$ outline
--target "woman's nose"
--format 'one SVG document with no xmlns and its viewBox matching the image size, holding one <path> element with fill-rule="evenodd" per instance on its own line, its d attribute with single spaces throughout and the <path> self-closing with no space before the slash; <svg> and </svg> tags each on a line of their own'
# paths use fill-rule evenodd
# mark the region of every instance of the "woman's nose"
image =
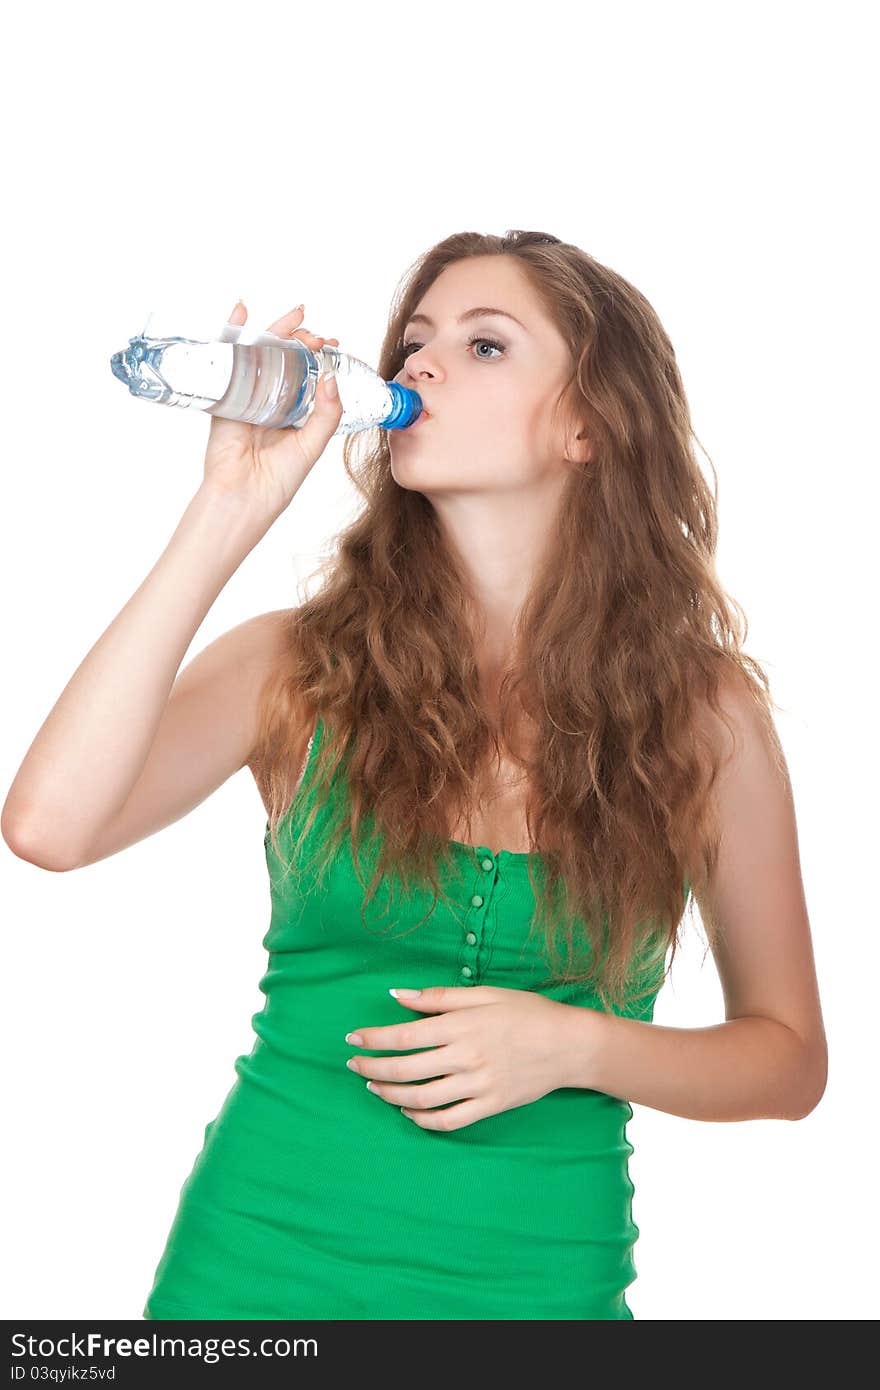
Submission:
<svg viewBox="0 0 880 1390">
<path fill-rule="evenodd" d="M 409 365 L 405 363 L 401 367 L 395 380 L 399 380 L 401 384 L 417 389 L 419 380 L 424 374 L 424 368 L 416 368 L 414 371 Z"/>
<path fill-rule="evenodd" d="M 430 365 L 427 358 L 422 358 L 418 352 L 410 354 L 402 369 L 406 377 L 412 380 L 414 385 L 427 370 L 430 374 L 433 370 Z"/>
</svg>

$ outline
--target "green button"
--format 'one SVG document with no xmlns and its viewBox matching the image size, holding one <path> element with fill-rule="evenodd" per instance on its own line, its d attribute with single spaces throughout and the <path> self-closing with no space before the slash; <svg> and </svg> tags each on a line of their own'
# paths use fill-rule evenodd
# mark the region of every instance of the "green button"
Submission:
<svg viewBox="0 0 880 1390">
<path fill-rule="evenodd" d="M 492 858 L 485 858 L 482 862 L 482 867 L 486 872 L 490 871 L 494 866 Z"/>
<path fill-rule="evenodd" d="M 471 967 L 466 965 L 462 967 L 461 972 L 460 972 L 462 976 L 469 978 L 473 974 Z"/>
<path fill-rule="evenodd" d="M 477 939 L 476 935 L 472 932 L 468 932 L 466 938 L 467 944 L 472 946 L 476 944 Z"/>
<path fill-rule="evenodd" d="M 482 896 L 478 895 L 474 895 L 471 900 L 471 906 L 477 908 L 483 905 L 484 900 Z"/>
</svg>

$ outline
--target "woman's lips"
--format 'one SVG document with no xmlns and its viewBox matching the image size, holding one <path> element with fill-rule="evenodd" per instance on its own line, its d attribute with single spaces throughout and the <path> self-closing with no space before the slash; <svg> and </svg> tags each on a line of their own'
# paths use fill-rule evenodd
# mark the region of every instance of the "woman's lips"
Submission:
<svg viewBox="0 0 880 1390">
<path fill-rule="evenodd" d="M 423 409 L 416 420 L 412 425 L 408 426 L 404 433 L 407 433 L 417 428 L 426 420 L 431 418 L 430 413 L 426 410 Z"/>
</svg>

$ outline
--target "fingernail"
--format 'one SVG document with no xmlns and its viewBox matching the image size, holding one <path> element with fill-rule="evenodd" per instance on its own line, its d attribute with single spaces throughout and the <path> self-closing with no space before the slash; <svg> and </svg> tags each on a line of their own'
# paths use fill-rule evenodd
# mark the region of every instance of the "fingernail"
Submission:
<svg viewBox="0 0 880 1390">
<path fill-rule="evenodd" d="M 338 395 L 338 387 L 335 378 L 331 375 L 324 377 L 324 385 L 325 393 L 328 398 L 335 399 Z"/>
</svg>

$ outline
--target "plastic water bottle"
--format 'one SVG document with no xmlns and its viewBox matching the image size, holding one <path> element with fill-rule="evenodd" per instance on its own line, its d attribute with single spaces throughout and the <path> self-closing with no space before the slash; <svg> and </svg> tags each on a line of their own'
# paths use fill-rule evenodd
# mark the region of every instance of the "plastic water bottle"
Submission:
<svg viewBox="0 0 880 1390">
<path fill-rule="evenodd" d="M 161 404 L 200 409 L 219 416 L 273 428 L 302 428 L 312 414 L 318 379 L 330 372 L 336 377 L 343 414 L 334 435 L 345 435 L 376 426 L 388 429 L 404 429 L 416 421 L 424 408 L 419 393 L 396 382 L 385 382 L 375 370 L 359 359 L 328 345 L 314 352 L 298 339 L 283 339 L 267 332 L 252 333 L 246 325 L 225 324 L 219 337 L 149 336 L 150 319 L 141 334 L 130 339 L 127 347 L 110 356 L 112 374 L 127 385 L 134 396 Z"/>
</svg>

